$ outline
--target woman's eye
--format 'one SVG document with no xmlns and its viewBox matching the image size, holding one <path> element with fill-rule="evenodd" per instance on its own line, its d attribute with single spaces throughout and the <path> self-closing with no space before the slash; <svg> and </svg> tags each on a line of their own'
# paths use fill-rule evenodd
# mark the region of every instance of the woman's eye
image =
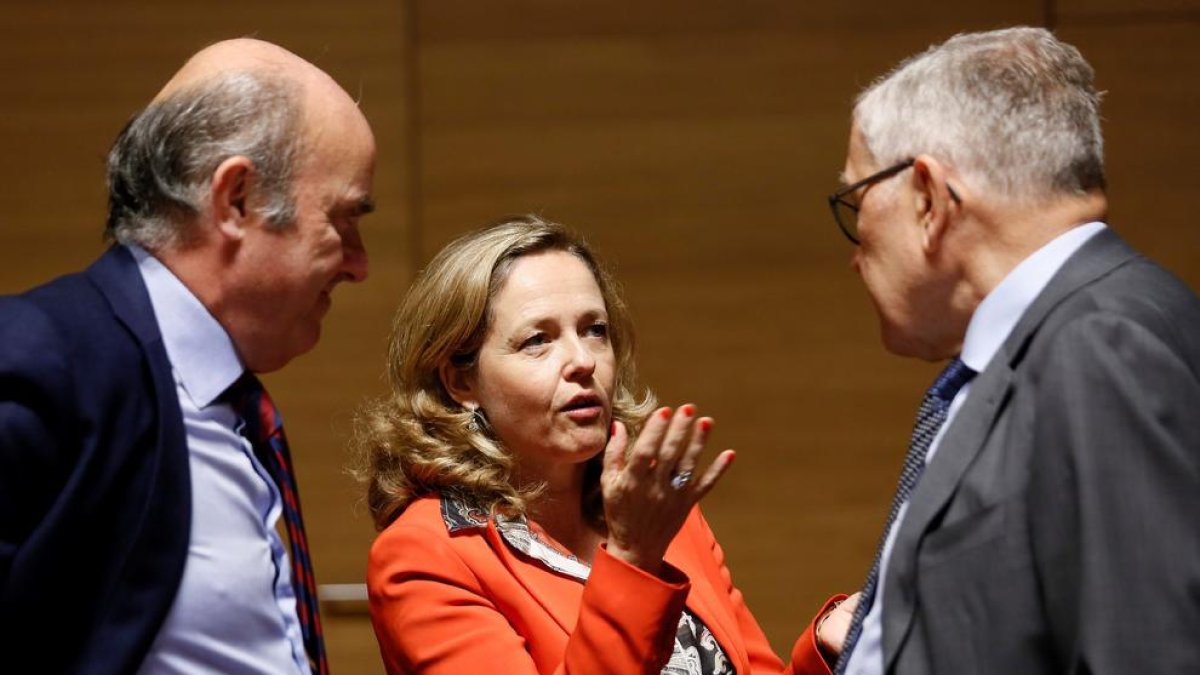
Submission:
<svg viewBox="0 0 1200 675">
<path fill-rule="evenodd" d="M 589 326 L 586 330 L 586 335 L 590 337 L 595 337 L 606 338 L 608 335 L 608 324 L 600 322 L 598 322 Z"/>
<path fill-rule="evenodd" d="M 547 336 L 543 333 L 538 333 L 528 338 L 521 343 L 521 349 L 525 350 L 542 346 L 548 342 Z"/>
</svg>

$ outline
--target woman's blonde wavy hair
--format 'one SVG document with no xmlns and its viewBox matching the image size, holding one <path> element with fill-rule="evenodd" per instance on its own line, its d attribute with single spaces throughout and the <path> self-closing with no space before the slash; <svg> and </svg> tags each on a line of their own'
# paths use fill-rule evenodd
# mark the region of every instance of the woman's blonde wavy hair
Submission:
<svg viewBox="0 0 1200 675">
<path fill-rule="evenodd" d="M 358 478 L 367 485 L 367 503 L 379 530 L 389 525 L 413 500 L 431 493 L 451 493 L 493 513 L 522 515 L 541 487 L 513 485 L 514 458 L 484 424 L 476 432 L 467 428 L 473 416 L 453 399 L 444 386 L 438 370 L 448 363 L 460 368 L 473 369 L 490 323 L 490 304 L 519 258 L 548 251 L 563 251 L 579 257 L 593 273 L 605 303 L 616 366 L 612 417 L 626 425 L 634 437 L 656 402 L 652 394 L 636 387 L 633 328 L 628 311 L 612 278 L 580 237 L 558 224 L 530 215 L 506 218 L 456 240 L 443 249 L 418 276 L 398 309 L 391 333 L 388 362 L 390 393 L 365 405 L 357 417 L 354 443 L 359 459 Z M 603 522 L 599 483 L 602 456 L 591 458 L 585 471 L 584 515 L 595 522 Z"/>
</svg>

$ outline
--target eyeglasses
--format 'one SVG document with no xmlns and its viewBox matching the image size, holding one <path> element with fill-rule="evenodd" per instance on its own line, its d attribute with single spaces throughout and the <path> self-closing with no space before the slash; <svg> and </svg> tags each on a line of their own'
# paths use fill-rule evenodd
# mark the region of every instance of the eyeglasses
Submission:
<svg viewBox="0 0 1200 675">
<path fill-rule="evenodd" d="M 910 158 L 873 174 L 861 180 L 840 189 L 828 197 L 828 201 L 837 225 L 844 235 L 855 245 L 859 245 L 860 241 L 857 235 L 857 222 L 862 196 L 855 194 L 861 189 L 888 178 L 914 165 L 914 159 Z"/>
</svg>

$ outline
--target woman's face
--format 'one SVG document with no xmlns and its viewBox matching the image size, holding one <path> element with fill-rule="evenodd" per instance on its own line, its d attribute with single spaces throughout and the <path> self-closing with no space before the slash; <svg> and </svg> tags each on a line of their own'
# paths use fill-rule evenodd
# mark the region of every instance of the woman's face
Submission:
<svg viewBox="0 0 1200 675">
<path fill-rule="evenodd" d="M 568 464 L 578 464 L 596 455 L 607 444 L 616 358 L 609 338 L 606 305 L 594 276 L 583 260 L 567 252 L 551 251 L 518 258 L 491 305 L 492 322 L 480 350 L 476 368 L 466 376 L 470 392 L 463 402 L 474 401 L 483 409 L 496 436 L 515 455 L 524 478 L 545 480 Z"/>
</svg>

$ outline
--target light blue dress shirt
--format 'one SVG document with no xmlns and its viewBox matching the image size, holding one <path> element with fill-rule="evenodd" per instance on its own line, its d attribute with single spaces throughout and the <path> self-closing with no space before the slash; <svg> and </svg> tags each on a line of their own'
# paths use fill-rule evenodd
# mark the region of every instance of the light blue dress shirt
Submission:
<svg viewBox="0 0 1200 675">
<path fill-rule="evenodd" d="M 216 400 L 244 371 L 229 335 L 193 294 L 156 258 L 136 246 L 130 246 L 146 285 L 172 369 L 187 438 L 192 496 L 192 517 L 189 546 L 182 580 L 175 601 L 139 672 L 157 675 L 220 673 L 227 675 L 277 675 L 283 673 L 310 673 L 298 618 L 288 556 L 277 527 L 281 512 L 281 500 L 277 487 L 254 455 L 251 444 L 237 432 L 241 423 L 230 404 Z"/>
<path fill-rule="evenodd" d="M 1066 261 L 1092 237 L 1106 227 L 1102 222 L 1092 222 L 1071 229 L 1048 243 L 1017 265 L 981 302 L 969 322 L 960 359 L 976 372 L 983 372 L 1024 313 Z M 882 648 L 882 600 L 884 596 L 887 569 L 895 538 L 908 508 L 904 503 L 887 534 L 880 560 L 880 574 L 873 603 L 863 622 L 861 634 L 847 664 L 846 675 L 882 675 L 884 666 Z M 952 402 L 945 422 L 931 444 L 926 456 L 926 464 L 932 461 L 942 437 L 969 394 L 972 385 L 968 382 L 958 393 Z"/>
</svg>

